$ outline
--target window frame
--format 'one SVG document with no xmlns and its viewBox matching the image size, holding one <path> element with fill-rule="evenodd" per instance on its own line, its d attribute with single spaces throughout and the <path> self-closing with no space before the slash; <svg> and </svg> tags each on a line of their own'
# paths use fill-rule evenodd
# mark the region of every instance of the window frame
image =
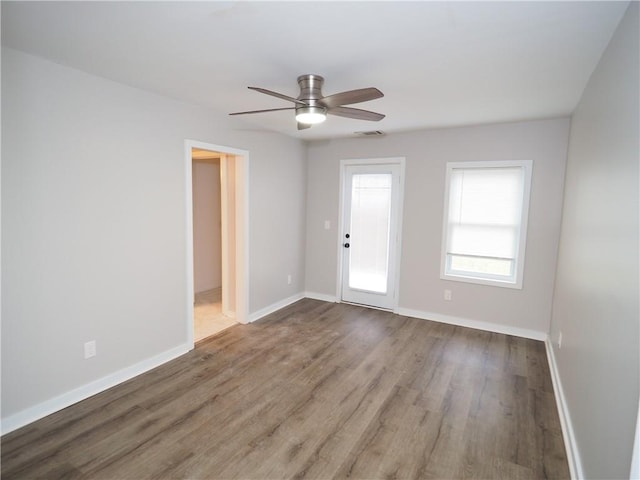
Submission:
<svg viewBox="0 0 640 480">
<path fill-rule="evenodd" d="M 498 161 L 447 162 L 446 167 L 441 254 L 440 279 L 454 281 L 517 289 L 523 289 L 524 267 L 531 188 L 533 160 L 505 160 Z M 449 235 L 449 213 L 451 178 L 452 171 L 456 169 L 473 169 L 510 168 L 522 168 L 523 172 L 522 205 L 520 215 L 519 237 L 517 243 L 517 250 L 514 259 L 514 274 L 507 279 L 490 274 L 483 275 L 475 272 L 453 271 L 449 268 L 449 256 L 447 250 Z"/>
</svg>

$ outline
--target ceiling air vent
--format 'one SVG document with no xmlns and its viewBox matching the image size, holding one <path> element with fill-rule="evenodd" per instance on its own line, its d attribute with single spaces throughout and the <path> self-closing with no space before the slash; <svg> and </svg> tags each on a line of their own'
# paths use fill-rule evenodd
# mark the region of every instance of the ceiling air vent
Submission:
<svg viewBox="0 0 640 480">
<path fill-rule="evenodd" d="M 384 132 L 379 130 L 374 130 L 372 131 L 364 131 L 354 132 L 356 135 L 361 136 L 380 136 L 384 135 Z"/>
</svg>

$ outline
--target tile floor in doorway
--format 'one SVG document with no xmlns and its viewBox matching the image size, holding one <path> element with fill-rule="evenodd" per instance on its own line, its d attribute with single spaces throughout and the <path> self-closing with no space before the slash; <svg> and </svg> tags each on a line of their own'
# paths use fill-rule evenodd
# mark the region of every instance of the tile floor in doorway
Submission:
<svg viewBox="0 0 640 480">
<path fill-rule="evenodd" d="M 223 330 L 237 323 L 234 318 L 226 317 L 221 310 L 221 288 L 214 289 L 201 292 L 195 294 L 194 315 L 194 341 L 197 342 Z"/>
</svg>

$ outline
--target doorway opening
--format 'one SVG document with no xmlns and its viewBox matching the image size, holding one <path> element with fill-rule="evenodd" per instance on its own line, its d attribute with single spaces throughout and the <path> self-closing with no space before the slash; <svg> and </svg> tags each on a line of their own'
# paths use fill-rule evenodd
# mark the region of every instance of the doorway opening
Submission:
<svg viewBox="0 0 640 480">
<path fill-rule="evenodd" d="M 222 258 L 222 207 L 221 202 L 222 190 L 228 180 L 221 177 L 221 162 L 223 154 L 214 151 L 192 148 L 193 245 L 194 265 L 194 343 L 202 340 L 236 324 L 234 308 L 228 302 L 230 285 L 224 285 L 226 303 L 223 309 Z"/>
<path fill-rule="evenodd" d="M 248 222 L 247 179 L 248 152 L 226 147 L 187 140 L 185 146 L 187 189 L 187 286 L 187 336 L 191 345 L 238 323 L 247 323 L 248 286 L 246 268 L 247 264 L 247 226 Z"/>
</svg>

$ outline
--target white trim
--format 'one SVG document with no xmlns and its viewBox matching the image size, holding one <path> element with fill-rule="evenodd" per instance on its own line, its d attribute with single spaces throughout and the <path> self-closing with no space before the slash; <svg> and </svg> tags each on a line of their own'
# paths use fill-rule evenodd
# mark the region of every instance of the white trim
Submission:
<svg viewBox="0 0 640 480">
<path fill-rule="evenodd" d="M 343 243 L 344 215 L 344 201 L 345 165 L 342 163 L 346 161 L 342 159 L 339 169 L 339 196 L 338 217 L 336 247 L 337 256 L 336 284 L 336 292 L 335 296 L 337 302 L 342 298 L 343 259 Z"/>
<path fill-rule="evenodd" d="M 397 208 L 396 231 L 395 253 L 396 257 L 395 262 L 395 280 L 394 289 L 395 300 L 393 306 L 394 309 L 398 307 L 400 295 L 400 285 L 402 258 L 402 244 L 403 225 L 404 209 L 405 185 L 405 171 L 406 157 L 399 157 L 392 160 L 398 160 L 400 167 L 400 178 L 399 195 Z"/>
<path fill-rule="evenodd" d="M 546 332 L 539 331 L 482 321 L 469 319 L 442 314 L 415 310 L 404 308 L 396 308 L 393 313 L 405 316 L 434 321 L 441 323 L 465 327 L 509 335 L 541 341 L 546 341 L 548 336 Z"/>
<path fill-rule="evenodd" d="M 304 293 L 304 297 L 307 298 L 323 301 L 331 303 L 338 303 L 339 301 L 337 297 L 335 296 L 320 293 L 312 292 L 308 292 L 308 291 Z"/>
<path fill-rule="evenodd" d="M 261 318 L 277 311 L 283 308 L 304 298 L 305 298 L 304 293 L 298 293 L 294 295 L 270 305 L 250 314 L 249 318 L 249 322 L 253 322 Z"/>
<path fill-rule="evenodd" d="M 229 272 L 230 268 L 229 247 L 229 219 L 228 210 L 229 206 L 228 183 L 228 159 L 226 154 L 220 155 L 220 216 L 221 226 L 220 230 L 221 250 L 221 284 L 225 287 L 221 289 L 221 310 L 223 315 L 230 317 L 230 305 Z"/>
<path fill-rule="evenodd" d="M 63 394 L 21 411 L 8 417 L 2 419 L 1 431 L 3 435 L 88 398 L 124 382 L 172 360 L 186 353 L 193 348 L 187 343 L 178 346 L 159 354 L 84 385 Z"/>
<path fill-rule="evenodd" d="M 186 248 L 186 293 L 187 299 L 185 313 L 186 323 L 185 327 L 186 331 L 187 344 L 191 346 L 190 349 L 194 349 L 194 311 L 195 297 L 194 274 L 194 262 L 193 257 L 194 253 L 193 222 L 193 165 L 192 152 L 193 142 L 185 141 L 184 147 L 185 165 L 185 214 Z"/>
<path fill-rule="evenodd" d="M 236 242 L 242 248 L 236 248 L 236 305 L 235 316 L 237 321 L 241 323 L 248 323 L 250 311 L 250 280 L 249 267 L 250 263 L 249 232 L 249 213 L 250 199 L 249 178 L 250 164 L 248 151 L 231 149 L 236 156 L 235 162 L 236 170 Z M 240 177 L 243 182 L 237 182 Z"/>
<path fill-rule="evenodd" d="M 522 289 L 523 285 L 528 218 L 529 211 L 533 164 L 533 160 L 502 160 L 495 161 L 447 162 L 446 167 L 444 203 L 442 226 L 441 253 L 440 278 L 446 280 L 517 289 Z M 472 273 L 446 271 L 448 267 L 447 243 L 449 235 L 449 209 L 451 174 L 454 169 L 470 169 L 508 168 L 517 167 L 523 170 L 523 182 L 521 212 L 519 228 L 519 234 L 517 250 L 515 256 L 515 266 L 516 270 L 513 277 L 508 279 L 496 279 L 489 276 L 476 276 Z"/>
<path fill-rule="evenodd" d="M 193 251 L 193 221 L 192 148 L 201 149 L 235 156 L 234 161 L 236 185 L 236 243 L 241 247 L 236 249 L 236 296 L 235 315 L 238 322 L 247 324 L 249 316 L 249 195 L 249 151 L 187 139 L 184 142 L 185 167 L 186 249 L 186 279 L 187 295 L 186 318 L 187 342 L 194 349 L 193 324 L 194 282 Z"/>
<path fill-rule="evenodd" d="M 584 474 L 581 459 L 572 424 L 569 409 L 564 392 L 551 340 L 548 337 L 545 344 L 552 382 L 554 390 L 563 437 L 570 473 L 571 479 L 580 479 L 584 478 Z"/>
</svg>

